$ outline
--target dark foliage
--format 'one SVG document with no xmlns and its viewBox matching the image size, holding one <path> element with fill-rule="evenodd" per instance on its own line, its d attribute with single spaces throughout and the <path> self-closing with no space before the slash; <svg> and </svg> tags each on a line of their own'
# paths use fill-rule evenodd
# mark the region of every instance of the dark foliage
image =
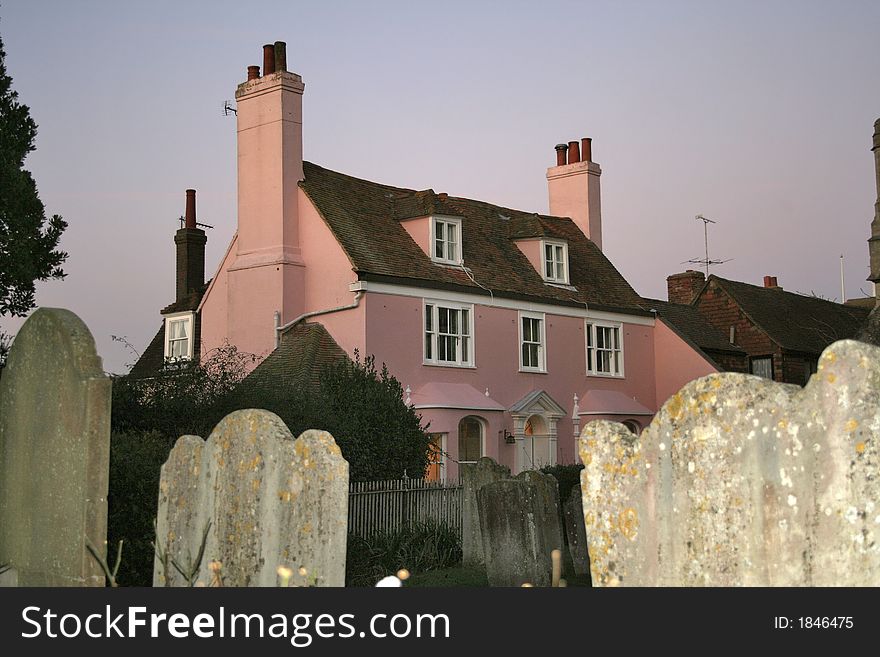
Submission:
<svg viewBox="0 0 880 657">
<path fill-rule="evenodd" d="M 38 280 L 60 279 L 65 276 L 61 266 L 68 255 L 56 248 L 67 223 L 57 214 L 47 220 L 44 206 L 38 195 L 35 181 L 30 173 L 23 168 L 26 156 L 34 150 L 37 127 L 30 115 L 28 107 L 18 102 L 18 94 L 12 88 L 12 78 L 7 74 L 2 40 L 0 40 L 0 315 L 23 316 L 36 305 L 34 283 Z"/>
<path fill-rule="evenodd" d="M 584 467 L 583 464 L 560 464 L 552 466 L 545 466 L 540 469 L 541 473 L 549 474 L 555 477 L 558 483 L 560 499 L 560 504 L 564 504 L 568 498 L 573 487 L 580 485 L 580 474 Z"/>
<path fill-rule="evenodd" d="M 108 499 L 108 546 L 117 546 L 119 539 L 124 539 L 123 555 L 117 579 L 122 586 L 152 586 L 154 523 L 157 506 L 160 470 L 173 444 L 168 438 L 156 432 L 111 433 L 109 494 Z"/>
<path fill-rule="evenodd" d="M 384 532 L 368 538 L 349 536 L 347 549 L 346 586 L 373 586 L 383 577 L 394 574 L 404 568 L 415 574 L 448 568 L 460 563 L 462 556 L 461 544 L 457 532 L 444 523 L 422 522 L 391 532 Z"/>
</svg>

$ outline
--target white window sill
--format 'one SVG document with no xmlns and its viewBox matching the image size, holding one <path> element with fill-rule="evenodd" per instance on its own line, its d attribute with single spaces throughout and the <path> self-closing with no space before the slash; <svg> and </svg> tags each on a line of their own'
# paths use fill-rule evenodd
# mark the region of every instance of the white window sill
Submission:
<svg viewBox="0 0 880 657">
<path fill-rule="evenodd" d="M 577 292 L 577 288 L 573 286 L 566 282 L 555 281 L 553 280 L 544 279 L 545 284 L 549 286 L 566 290 L 571 291 Z"/>
<path fill-rule="evenodd" d="M 450 368 L 461 369 L 476 369 L 476 365 L 470 364 L 462 364 L 442 362 L 435 362 L 423 361 L 423 366 L 436 367 Z"/>
<path fill-rule="evenodd" d="M 546 374 L 548 373 L 546 369 L 532 368 L 521 367 L 518 369 L 519 373 L 540 374 Z"/>
<path fill-rule="evenodd" d="M 588 372 L 587 375 L 589 377 L 608 378 L 625 379 L 625 375 L 623 374 L 602 373 L 598 372 Z"/>
</svg>

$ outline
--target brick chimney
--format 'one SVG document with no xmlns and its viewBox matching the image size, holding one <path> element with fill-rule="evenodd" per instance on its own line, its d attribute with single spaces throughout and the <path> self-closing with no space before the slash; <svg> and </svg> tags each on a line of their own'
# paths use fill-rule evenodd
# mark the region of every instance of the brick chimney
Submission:
<svg viewBox="0 0 880 657">
<path fill-rule="evenodd" d="M 549 210 L 551 215 L 571 218 L 585 235 L 601 249 L 602 241 L 600 191 L 599 179 L 602 171 L 597 163 L 592 162 L 591 139 L 583 138 L 579 146 L 577 140 L 556 146 L 557 164 L 547 170 L 547 175 L 549 198 Z"/>
<path fill-rule="evenodd" d="M 695 270 L 688 270 L 684 272 L 671 275 L 667 277 L 668 302 L 690 305 L 705 283 L 705 277 L 703 273 Z"/>
<path fill-rule="evenodd" d="M 876 288 L 877 284 L 880 283 L 880 118 L 874 124 L 873 143 L 872 150 L 874 154 L 876 187 L 877 191 L 877 199 L 875 203 L 875 207 L 874 218 L 871 224 L 871 235 L 869 243 L 870 274 L 867 280 L 871 281 L 875 285 L 874 296 L 877 297 Z"/>
<path fill-rule="evenodd" d="M 778 284 L 777 277 L 773 276 L 765 275 L 763 281 L 764 279 L 764 288 L 781 290 L 782 289 Z"/>
<path fill-rule="evenodd" d="M 191 293 L 201 288 L 204 283 L 206 233 L 198 227 L 196 221 L 196 191 L 189 188 L 186 192 L 186 205 L 184 226 L 175 233 L 174 240 L 176 247 L 176 301 L 180 301 Z"/>
</svg>

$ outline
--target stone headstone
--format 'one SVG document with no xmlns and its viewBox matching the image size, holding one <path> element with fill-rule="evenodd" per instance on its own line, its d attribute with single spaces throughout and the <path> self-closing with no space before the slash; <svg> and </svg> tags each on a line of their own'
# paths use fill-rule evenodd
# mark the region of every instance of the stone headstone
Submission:
<svg viewBox="0 0 880 657">
<path fill-rule="evenodd" d="M 563 507 L 563 513 L 568 546 L 574 573 L 578 575 L 589 575 L 589 557 L 580 485 L 572 486 L 571 492 Z"/>
<path fill-rule="evenodd" d="M 18 332 L 0 382 L 0 564 L 10 567 L 1 578 L 4 584 L 22 586 L 104 586 L 105 580 L 100 566 L 87 549 L 87 542 L 102 554 L 106 551 L 107 507 L 109 459 L 111 382 L 104 374 L 91 332 L 75 314 L 65 309 L 41 308 L 34 312 Z"/>
<path fill-rule="evenodd" d="M 344 587 L 347 533 L 349 467 L 330 433 L 308 430 L 294 440 L 283 421 L 271 412 L 260 410 L 241 410 L 226 416 L 211 433 L 207 441 L 195 436 L 180 437 L 161 471 L 157 533 L 160 551 L 184 565 L 193 565 L 207 527 L 204 553 L 197 581 L 210 586 L 214 576 L 208 565 L 219 561 L 223 586 L 277 586 L 279 566 L 292 570 L 291 584 Z M 154 586 L 187 586 L 187 581 L 172 567 L 166 568 L 157 556 L 154 565 Z"/>
<path fill-rule="evenodd" d="M 559 497 L 558 482 L 554 476 L 533 470 L 528 470 L 518 474 L 515 478 L 535 486 L 538 493 L 535 514 L 537 524 L 542 543 L 541 553 L 546 555 L 548 568 L 551 564 L 550 553 L 555 549 L 563 550 L 564 542 L 562 523 L 562 517 Z"/>
<path fill-rule="evenodd" d="M 601 421 L 586 424 L 578 445 L 583 463 L 582 488 L 586 531 L 590 538 L 591 570 L 594 585 L 757 586 L 880 586 L 880 348 L 853 341 L 840 341 L 827 348 L 820 359 L 818 370 L 804 389 L 739 374 L 711 375 L 690 383 L 668 400 L 647 430 L 637 438 L 621 425 Z"/>
<path fill-rule="evenodd" d="M 551 562 L 549 553 L 545 553 L 545 538 L 542 531 L 542 519 L 538 515 L 544 507 L 539 487 L 522 479 L 513 478 L 501 480 L 486 484 L 477 490 L 477 498 L 487 577 L 490 586 L 499 587 L 521 586 L 524 582 L 537 586 L 549 586 L 551 582 Z"/>
<path fill-rule="evenodd" d="M 482 457 L 474 464 L 461 467 L 462 495 L 462 564 L 468 566 L 479 566 L 485 563 L 477 502 L 477 490 L 485 484 L 511 477 L 509 467 L 500 465 L 488 457 Z"/>
</svg>

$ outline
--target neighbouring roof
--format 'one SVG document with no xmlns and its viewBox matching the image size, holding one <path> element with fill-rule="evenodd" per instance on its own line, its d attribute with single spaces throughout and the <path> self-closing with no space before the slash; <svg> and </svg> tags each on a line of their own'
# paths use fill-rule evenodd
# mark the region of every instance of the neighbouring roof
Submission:
<svg viewBox="0 0 880 657">
<path fill-rule="evenodd" d="M 154 376 L 165 366 L 164 319 L 156 334 L 136 363 L 129 372 L 129 376 L 133 378 L 145 378 Z M 210 283 L 210 279 L 198 290 L 192 292 L 183 298 L 168 305 L 160 311 L 162 315 L 187 311 L 195 312 Z M 196 347 L 200 344 L 198 335 L 196 335 Z"/>
<path fill-rule="evenodd" d="M 322 324 L 301 322 L 283 334 L 279 346 L 266 357 L 241 383 L 236 390 L 237 394 L 246 395 L 268 389 L 316 389 L 320 382 L 320 378 L 328 365 L 348 357 L 344 350 L 338 345 Z"/>
<path fill-rule="evenodd" d="M 731 344 L 724 334 L 712 325 L 708 321 L 699 311 L 696 306 L 668 302 L 655 299 L 643 298 L 643 307 L 647 310 L 654 310 L 677 332 L 684 338 L 703 350 L 720 351 L 736 354 L 745 355 L 745 351 L 737 345 Z"/>
<path fill-rule="evenodd" d="M 128 373 L 129 377 L 137 379 L 155 376 L 163 367 L 165 354 L 164 347 L 164 320 L 160 325 L 159 329 L 152 340 Z"/>
<path fill-rule="evenodd" d="M 363 180 L 328 170 L 308 162 L 303 162 L 305 178 L 300 184 L 317 209 L 348 256 L 360 280 L 407 284 L 488 295 L 487 288 L 496 296 L 577 306 L 588 304 L 594 307 L 644 314 L 637 294 L 596 245 L 585 236 L 571 219 L 538 215 L 474 200 L 437 194 L 432 190 L 414 191 Z M 401 224 L 401 220 L 434 214 L 462 217 L 463 264 L 470 269 L 473 280 L 460 268 L 436 265 L 420 248 Z M 570 282 L 577 290 L 548 286 L 513 241 L 526 237 L 549 237 L 567 241 L 569 250 Z"/>
<path fill-rule="evenodd" d="M 868 309 L 840 304 L 815 297 L 788 292 L 781 289 L 767 288 L 710 275 L 707 286 L 714 282 L 735 300 L 745 314 L 777 344 L 784 349 L 819 355 L 828 345 L 837 340 L 854 338 L 865 323 L 869 313 Z"/>
</svg>

